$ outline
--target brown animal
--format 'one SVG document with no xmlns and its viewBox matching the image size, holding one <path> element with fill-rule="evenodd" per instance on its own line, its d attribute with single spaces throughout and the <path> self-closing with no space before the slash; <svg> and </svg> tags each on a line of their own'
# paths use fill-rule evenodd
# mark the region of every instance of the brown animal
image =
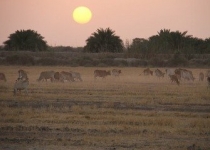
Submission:
<svg viewBox="0 0 210 150">
<path fill-rule="evenodd" d="M 64 83 L 64 80 L 70 81 L 74 82 L 75 81 L 72 75 L 72 73 L 64 71 L 63 71 L 59 74 L 61 74 L 61 77 Z"/>
<path fill-rule="evenodd" d="M 153 77 L 153 71 L 148 68 L 144 70 L 143 73 L 145 75 L 152 75 Z"/>
<path fill-rule="evenodd" d="M 178 79 L 177 75 L 169 75 L 169 76 L 171 80 L 171 82 L 176 82 L 178 86 L 180 83 Z"/>
<path fill-rule="evenodd" d="M 210 77 L 207 77 L 208 87 L 206 88 L 209 88 L 210 86 Z"/>
<path fill-rule="evenodd" d="M 157 69 L 155 70 L 155 74 L 158 78 L 162 77 L 163 78 L 165 74 L 165 72 L 164 74 L 161 70 Z"/>
<path fill-rule="evenodd" d="M 204 79 L 204 74 L 205 73 L 201 72 L 199 74 L 199 81 L 203 81 Z"/>
<path fill-rule="evenodd" d="M 175 69 L 174 74 L 177 76 L 178 80 L 181 80 L 181 76 L 182 72 L 183 69 L 179 68 L 177 69 Z"/>
<path fill-rule="evenodd" d="M 206 77 L 210 77 L 210 70 L 207 70 L 206 73 Z"/>
<path fill-rule="evenodd" d="M 28 77 L 26 71 L 25 71 L 21 69 L 19 70 L 18 71 L 18 80 L 28 80 Z"/>
<path fill-rule="evenodd" d="M 195 150 L 195 144 L 194 144 L 191 146 L 187 147 L 187 150 Z"/>
<path fill-rule="evenodd" d="M 6 80 L 7 82 L 6 77 L 4 73 L 0 73 L 0 80 L 2 80 L 6 82 Z"/>
<path fill-rule="evenodd" d="M 111 75 L 111 72 L 110 71 L 102 70 L 95 70 L 94 73 L 94 79 L 98 78 L 96 77 L 100 77 L 104 78 L 109 75 Z"/>
<path fill-rule="evenodd" d="M 54 80 L 60 82 L 64 82 L 62 74 L 59 72 L 55 72 L 54 75 Z"/>
<path fill-rule="evenodd" d="M 37 81 L 43 81 L 43 80 L 47 81 L 47 79 L 50 79 L 52 83 L 54 80 L 54 73 L 56 72 L 52 71 L 43 71 L 42 73 L 41 71 L 39 78 L 38 77 Z"/>
</svg>

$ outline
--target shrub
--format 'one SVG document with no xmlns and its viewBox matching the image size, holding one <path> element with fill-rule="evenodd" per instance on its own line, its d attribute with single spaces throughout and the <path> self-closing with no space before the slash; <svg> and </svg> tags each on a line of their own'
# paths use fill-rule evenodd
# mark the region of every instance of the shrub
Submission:
<svg viewBox="0 0 210 150">
<path fill-rule="evenodd" d="M 46 57 L 47 58 L 42 58 L 38 60 L 37 59 L 37 63 L 36 61 L 37 65 L 51 66 L 52 65 L 67 65 L 71 64 L 69 60 L 65 59 L 67 60 L 63 59 L 59 59 Z"/>
<path fill-rule="evenodd" d="M 121 61 L 114 61 L 114 66 L 123 67 L 128 66 L 128 62 L 124 60 L 119 60 Z"/>
<path fill-rule="evenodd" d="M 183 66 L 187 66 L 188 62 L 187 59 L 182 56 L 178 50 L 174 55 L 168 62 L 169 64 L 168 65 L 172 67 Z"/>
<path fill-rule="evenodd" d="M 96 66 L 101 67 L 109 67 L 107 65 L 103 63 L 100 63 Z"/>
<path fill-rule="evenodd" d="M 138 60 L 134 62 L 132 62 L 131 61 L 130 66 L 135 67 L 139 67 L 144 66 L 144 67 L 148 65 L 148 62 L 145 60 Z"/>
<path fill-rule="evenodd" d="M 166 62 L 161 58 L 156 57 L 152 58 L 149 60 L 149 64 L 153 66 L 160 67 L 165 67 L 166 66 Z"/>
<path fill-rule="evenodd" d="M 10 55 L 6 57 L 6 61 L 8 64 L 15 65 L 34 65 L 35 63 L 34 58 L 32 56 L 25 54 L 13 54 L 15 55 Z"/>
</svg>

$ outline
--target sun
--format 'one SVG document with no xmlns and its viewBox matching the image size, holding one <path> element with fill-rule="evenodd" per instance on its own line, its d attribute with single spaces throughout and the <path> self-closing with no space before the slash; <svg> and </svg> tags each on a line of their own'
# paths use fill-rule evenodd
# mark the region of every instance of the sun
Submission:
<svg viewBox="0 0 210 150">
<path fill-rule="evenodd" d="M 80 6 L 76 8 L 75 8 L 73 12 L 73 17 L 74 21 L 80 24 L 84 24 L 89 22 L 90 21 L 92 17 L 92 13 L 89 8 L 88 8 L 84 6 Z"/>
</svg>

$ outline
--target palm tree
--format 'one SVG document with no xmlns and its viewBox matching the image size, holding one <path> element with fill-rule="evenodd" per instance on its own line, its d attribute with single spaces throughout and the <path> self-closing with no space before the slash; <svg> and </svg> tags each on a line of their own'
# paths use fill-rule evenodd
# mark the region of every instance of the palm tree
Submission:
<svg viewBox="0 0 210 150">
<path fill-rule="evenodd" d="M 170 37 L 171 39 L 170 35 L 171 31 L 170 33 L 170 29 L 162 29 L 164 30 L 161 29 L 159 33 L 158 31 L 158 38 L 159 36 L 158 40 L 159 40 L 160 51 L 166 53 L 170 51 L 170 42 L 171 40 Z"/>
<path fill-rule="evenodd" d="M 88 52 L 97 52 L 95 53 L 102 52 L 122 52 L 123 50 L 123 43 L 119 36 L 116 36 L 114 31 L 109 28 L 103 29 L 101 28 L 96 30 L 98 31 L 93 33 L 92 34 L 86 41 L 86 46 L 84 48 L 85 51 Z"/>
<path fill-rule="evenodd" d="M 17 50 L 15 51 L 21 50 L 38 51 L 36 50 L 43 51 L 47 49 L 47 45 L 46 41 L 42 40 L 45 38 L 43 37 L 35 31 L 31 30 L 18 30 L 14 33 L 9 35 L 11 36 L 7 37 L 10 39 L 4 42 L 5 48 L 7 50 Z"/>
<path fill-rule="evenodd" d="M 171 39 L 170 44 L 172 49 L 174 50 L 178 50 L 182 49 L 186 46 L 188 39 L 189 39 L 193 36 L 189 35 L 185 35 L 187 34 L 187 31 L 184 31 L 183 33 L 179 31 L 175 31 L 177 32 L 172 32 L 170 33 Z"/>
</svg>

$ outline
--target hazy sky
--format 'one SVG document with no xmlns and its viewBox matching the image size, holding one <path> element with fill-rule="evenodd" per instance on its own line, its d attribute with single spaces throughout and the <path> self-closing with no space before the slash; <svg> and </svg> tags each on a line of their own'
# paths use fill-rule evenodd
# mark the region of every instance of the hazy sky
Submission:
<svg viewBox="0 0 210 150">
<path fill-rule="evenodd" d="M 70 46 L 76 47 L 81 46 L 85 46 L 86 42 L 85 42 L 88 37 L 99 28 L 109 28 L 115 31 L 115 34 L 119 36 L 123 41 L 128 40 L 132 41 L 135 37 L 142 38 L 147 38 L 155 34 L 162 29 L 169 29 L 172 31 L 180 30 L 181 32 L 188 31 L 188 35 L 204 39 L 210 37 L 210 0 L 0 0 L 0 45 L 7 40 L 9 35 L 17 30 L 25 29 L 23 30 L 31 29 L 36 31 L 42 35 L 49 45 L 53 46 L 57 45 Z M 75 22 L 72 17 L 72 11 L 78 6 L 86 6 L 91 10 L 93 15 L 90 22 L 82 25 Z"/>
</svg>

